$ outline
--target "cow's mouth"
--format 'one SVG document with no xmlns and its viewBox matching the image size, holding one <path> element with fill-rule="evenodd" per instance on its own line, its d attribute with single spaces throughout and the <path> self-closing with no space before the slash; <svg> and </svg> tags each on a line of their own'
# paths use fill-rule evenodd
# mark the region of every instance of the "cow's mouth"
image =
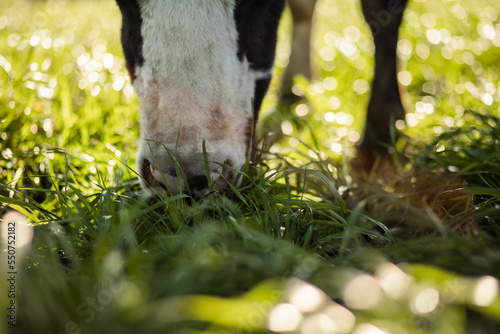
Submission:
<svg viewBox="0 0 500 334">
<path fill-rule="evenodd" d="M 228 187 L 229 182 L 233 182 L 235 176 L 233 171 L 227 168 L 221 168 L 222 171 L 212 170 L 210 176 L 204 175 L 182 174 L 182 179 L 180 183 L 177 177 L 170 175 L 174 173 L 162 174 L 157 167 L 152 164 L 148 159 L 143 159 L 140 168 L 140 175 L 147 187 L 154 191 L 159 195 L 163 197 L 169 194 L 177 194 L 180 188 L 184 190 L 189 187 L 188 191 L 196 200 L 208 194 L 212 190 L 219 190 Z M 207 177 L 210 177 L 212 182 L 212 189 L 209 189 Z M 229 165 L 230 161 L 226 161 L 226 164 Z M 168 183 L 168 187 L 165 183 Z"/>
</svg>

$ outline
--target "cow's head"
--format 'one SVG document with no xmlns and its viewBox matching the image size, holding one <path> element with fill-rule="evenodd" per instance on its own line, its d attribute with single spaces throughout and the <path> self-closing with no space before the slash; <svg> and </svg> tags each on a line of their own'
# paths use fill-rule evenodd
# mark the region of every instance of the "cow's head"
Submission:
<svg viewBox="0 0 500 334">
<path fill-rule="evenodd" d="M 253 141 L 253 125 L 270 80 L 276 45 L 276 31 L 285 0 L 117 0 L 123 17 L 122 42 L 127 68 L 141 105 L 141 135 L 137 163 L 143 188 L 165 196 L 167 187 L 174 193 L 185 187 L 186 182 L 177 180 L 179 168 L 194 196 L 201 196 L 208 191 L 207 168 L 204 157 L 208 157 L 211 182 L 218 188 L 226 186 L 226 180 L 231 182 L 235 176 L 233 171 L 221 168 L 223 164 L 239 169 L 243 166 Z"/>
</svg>

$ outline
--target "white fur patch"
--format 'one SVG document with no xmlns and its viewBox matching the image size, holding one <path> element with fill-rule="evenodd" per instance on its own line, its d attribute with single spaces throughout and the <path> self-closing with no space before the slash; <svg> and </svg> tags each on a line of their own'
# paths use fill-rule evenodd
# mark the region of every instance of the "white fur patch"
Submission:
<svg viewBox="0 0 500 334">
<path fill-rule="evenodd" d="M 237 31 L 233 16 L 234 0 L 145 0 L 140 3 L 143 24 L 142 29 L 144 65 L 135 69 L 136 76 L 134 86 L 141 103 L 141 139 L 138 157 L 138 167 L 146 159 L 161 169 L 164 173 L 176 166 L 168 151 L 176 152 L 178 161 L 186 174 L 201 175 L 207 173 L 203 161 L 202 146 L 204 141 L 209 159 L 222 163 L 230 161 L 234 168 L 240 168 L 246 160 L 247 135 L 245 131 L 252 118 L 252 100 L 256 80 L 262 77 L 270 77 L 270 73 L 251 70 L 247 61 L 240 62 L 237 57 Z M 215 175 L 222 170 L 216 163 L 209 165 Z"/>
</svg>

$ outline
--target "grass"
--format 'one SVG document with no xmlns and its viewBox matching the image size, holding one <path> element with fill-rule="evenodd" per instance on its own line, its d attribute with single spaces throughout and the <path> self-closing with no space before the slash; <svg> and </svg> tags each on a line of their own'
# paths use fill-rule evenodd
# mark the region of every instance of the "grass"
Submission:
<svg viewBox="0 0 500 334">
<path fill-rule="evenodd" d="M 279 140 L 261 151 L 258 158 L 241 177 L 242 185 L 194 201 L 186 194 L 151 200 L 141 196 L 133 160 L 138 134 L 138 103 L 125 73 L 118 37 L 120 17 L 114 1 L 8 1 L 0 3 L 0 191 L 1 215 L 15 209 L 30 218 L 35 233 L 31 245 L 18 249 L 16 326 L 10 326 L 2 315 L 0 333 L 257 333 L 283 332 L 312 333 L 494 333 L 500 330 L 500 298 L 497 293 L 500 274 L 500 111 L 499 70 L 500 22 L 495 1 L 481 0 L 479 5 L 447 1 L 412 1 L 405 15 L 399 49 L 402 60 L 400 79 L 406 86 L 407 121 L 390 159 L 381 159 L 369 174 L 357 175 L 352 166 L 354 144 L 360 137 L 373 65 L 371 42 L 356 1 L 320 2 L 315 42 L 315 60 L 321 72 L 313 83 L 297 77 L 297 88 L 308 100 L 289 110 L 276 106 L 278 82 L 287 58 L 288 16 L 284 20 L 280 34 L 275 81 L 264 104 L 260 133 L 282 132 Z M 8 286 L 2 277 L 1 308 L 6 311 Z"/>
</svg>

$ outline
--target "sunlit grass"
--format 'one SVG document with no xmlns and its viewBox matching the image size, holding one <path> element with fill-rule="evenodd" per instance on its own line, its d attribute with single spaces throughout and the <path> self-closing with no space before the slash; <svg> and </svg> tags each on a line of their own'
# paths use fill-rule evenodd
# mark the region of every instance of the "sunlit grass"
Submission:
<svg viewBox="0 0 500 334">
<path fill-rule="evenodd" d="M 94 333 L 256 333 L 284 332 L 305 333 L 494 333 L 500 324 L 500 299 L 498 295 L 500 219 L 500 63 L 500 9 L 494 0 L 467 1 L 412 1 L 406 13 L 397 50 L 402 60 L 399 79 L 407 93 L 404 97 L 408 112 L 406 122 L 398 124 L 402 134 L 390 160 L 377 161 L 378 167 L 366 175 L 356 175 L 350 165 L 355 143 L 360 139 L 373 69 L 373 44 L 356 1 L 319 1 L 313 50 L 318 72 L 311 82 L 299 77 L 294 92 L 308 98 L 290 110 L 276 110 L 279 78 L 288 60 L 288 29 L 285 21 L 280 34 L 275 81 L 263 106 L 262 124 L 274 124 L 272 128 L 259 128 L 262 138 L 270 131 L 284 134 L 243 173 L 240 188 L 211 194 L 195 202 L 186 194 L 151 200 L 140 194 L 134 159 L 138 137 L 138 103 L 125 70 L 119 40 L 120 15 L 114 1 L 7 1 L 0 2 L 0 199 L 2 215 L 12 209 L 24 213 L 34 225 L 33 242 L 17 255 L 28 254 L 19 266 L 17 327 L 10 327 L 2 320 L 0 329 L 15 333 L 85 332 Z M 2 278 L 0 289 L 7 291 L 7 281 Z"/>
</svg>

